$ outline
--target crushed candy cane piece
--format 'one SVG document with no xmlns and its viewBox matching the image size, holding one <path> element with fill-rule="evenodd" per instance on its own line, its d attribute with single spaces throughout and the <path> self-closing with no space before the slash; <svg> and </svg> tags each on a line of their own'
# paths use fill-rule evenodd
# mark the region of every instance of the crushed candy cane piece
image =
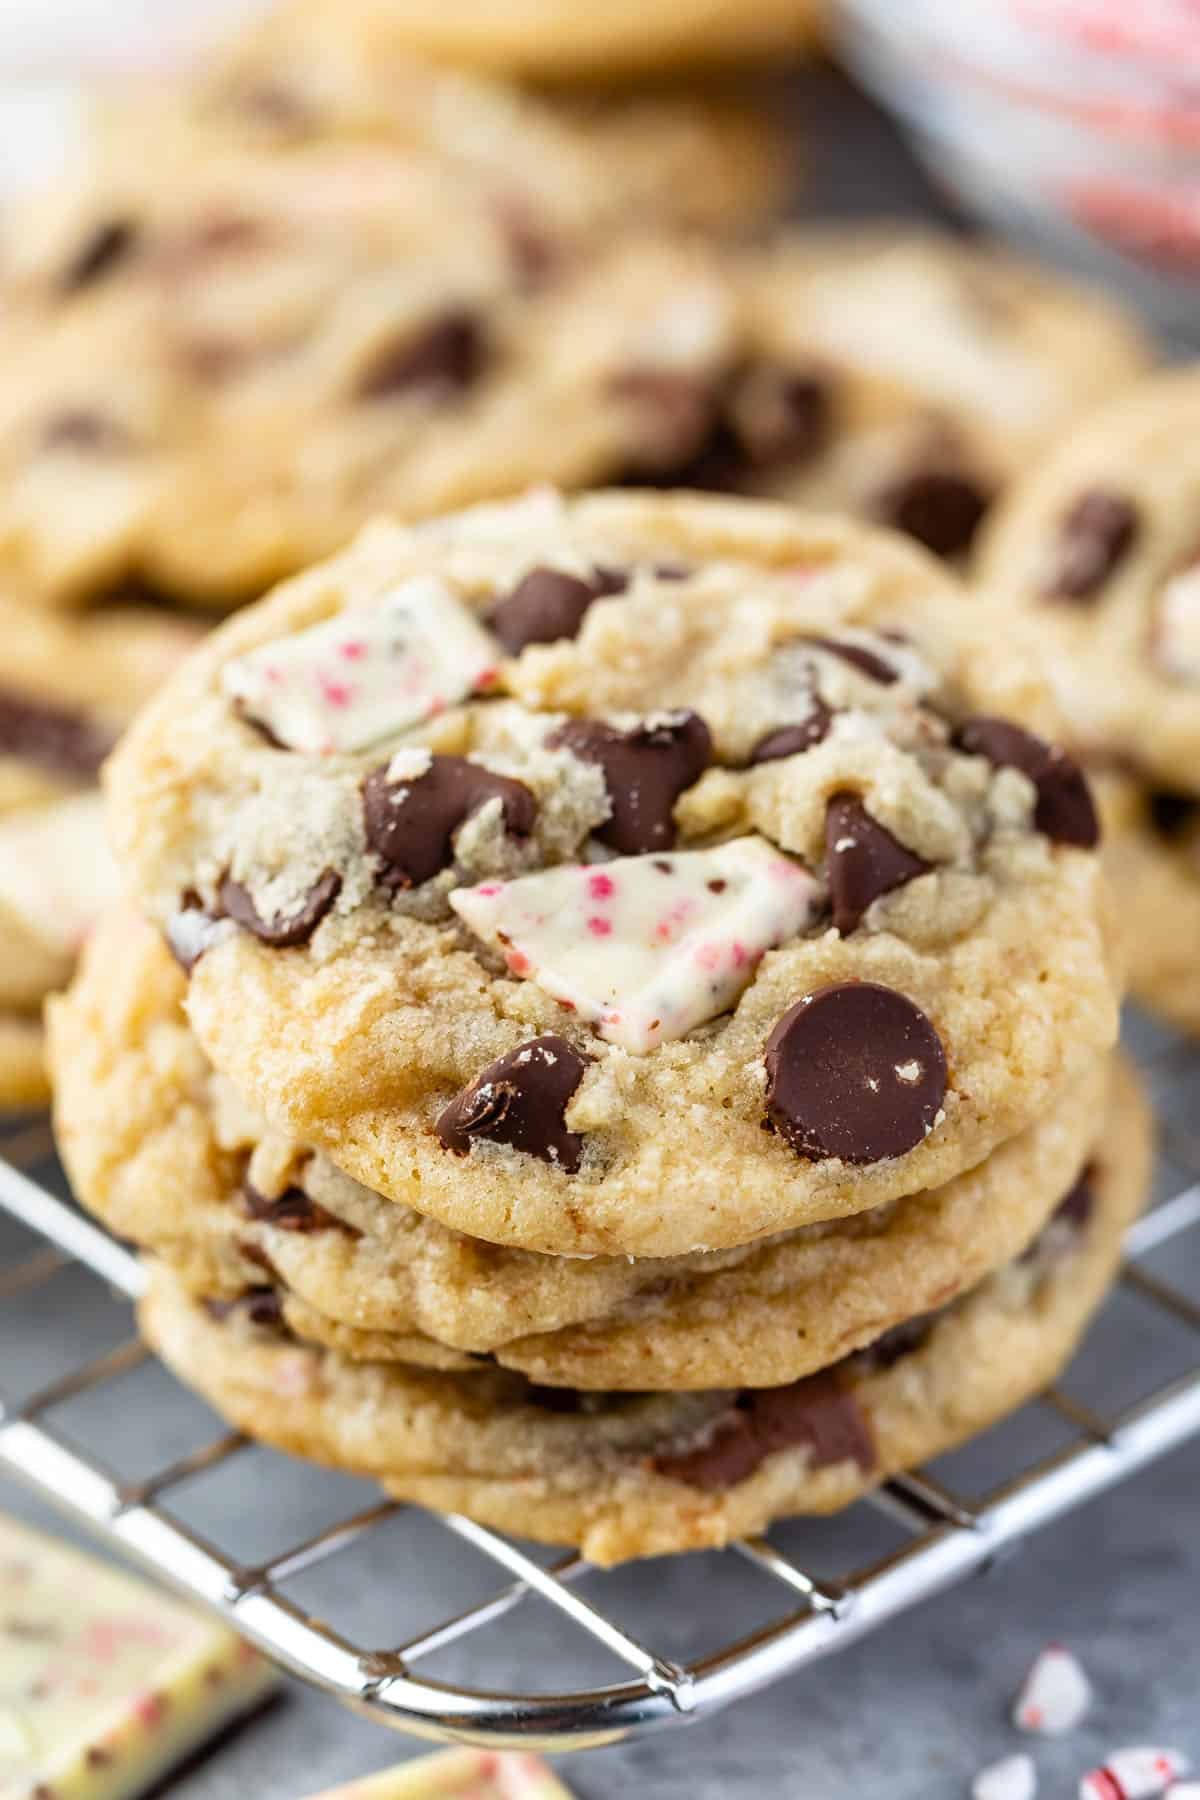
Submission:
<svg viewBox="0 0 1200 1800">
<path fill-rule="evenodd" d="M 1037 1790 L 1036 1770 L 1032 1759 L 1027 1753 L 1017 1753 L 984 1768 L 977 1774 L 972 1783 L 972 1800 L 1033 1800 Z"/>
<path fill-rule="evenodd" d="M 100 795 L 87 792 L 46 807 L 17 812 L 0 821 L 0 905 L 15 913 L 27 930 L 54 954 L 75 955 L 102 910 L 120 895 L 120 878 L 106 840 Z"/>
<path fill-rule="evenodd" d="M 1051 1644 L 1038 1655 L 1025 1678 L 1014 1706 L 1013 1721 L 1020 1730 L 1050 1736 L 1063 1735 L 1075 1729 L 1085 1716 L 1092 1702 L 1092 1690 L 1084 1670 L 1075 1656 L 1061 1644 Z"/>
<path fill-rule="evenodd" d="M 1200 563 L 1193 563 L 1173 576 L 1164 587 L 1159 604 L 1155 647 L 1158 663 L 1168 675 L 1185 682 L 1200 681 Z"/>
<path fill-rule="evenodd" d="M 433 716 L 487 685 L 501 656 L 496 642 L 445 584 L 430 575 L 409 579 L 371 607 L 347 611 L 321 624 L 267 644 L 227 664 L 221 676 L 225 693 L 284 747 L 307 753 L 355 752 Z"/>
<path fill-rule="evenodd" d="M 525 1752 L 504 1753 L 473 1749 L 457 1749 L 419 1758 L 314 1796 L 311 1800 L 572 1800 L 569 1792 L 540 1758 Z"/>
<path fill-rule="evenodd" d="M 42 1795 L 61 1800 L 124 1800 L 158 1784 L 202 1743 L 260 1704 L 277 1681 L 271 1666 L 227 1627 L 128 1574 L 0 1514 L 0 1796 L 13 1800 Z"/>
<path fill-rule="evenodd" d="M 1166 1748 L 1135 1746 L 1115 1750 L 1107 1758 L 1104 1765 L 1085 1774 L 1079 1784 L 1079 1800 L 1151 1800 L 1167 1791 L 1180 1775 L 1190 1772 L 1190 1762 L 1180 1751 Z"/>
<path fill-rule="evenodd" d="M 709 849 L 615 858 L 601 865 L 568 865 L 505 882 L 496 878 L 450 894 L 450 904 L 477 937 L 501 950 L 512 974 L 526 976 L 598 1029 L 600 1036 L 634 1054 L 644 1053 L 727 1011 L 750 981 L 763 954 L 804 930 L 817 913 L 821 889 L 809 873 L 755 835 Z"/>
</svg>

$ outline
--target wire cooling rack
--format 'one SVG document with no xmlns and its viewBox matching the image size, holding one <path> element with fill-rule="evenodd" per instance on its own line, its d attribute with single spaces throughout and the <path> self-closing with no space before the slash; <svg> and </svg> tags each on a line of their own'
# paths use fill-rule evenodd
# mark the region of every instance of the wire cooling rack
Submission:
<svg viewBox="0 0 1200 1800">
<path fill-rule="evenodd" d="M 702 1578 L 734 1638 L 678 1652 L 670 1643 L 701 1584 L 680 1585 L 680 1564 L 601 1573 L 571 1554 L 552 1556 L 456 1516 L 438 1518 L 379 1498 L 370 1487 L 299 1467 L 218 1427 L 181 1388 L 154 1409 L 127 1390 L 139 1372 L 170 1382 L 128 1330 L 128 1305 L 143 1285 L 137 1259 L 56 1195 L 49 1131 L 39 1121 L 11 1130 L 0 1143 L 0 1374 L 0 1472 L 9 1473 L 173 1587 L 213 1608 L 286 1669 L 379 1722 L 430 1737 L 496 1745 L 574 1748 L 692 1721 L 860 1639 L 919 1602 L 988 1567 L 1016 1542 L 1200 1432 L 1200 1304 L 1179 1280 L 1190 1264 L 1200 1283 L 1200 1052 L 1143 1027 L 1139 1055 L 1164 1123 L 1158 1205 L 1133 1229 L 1116 1294 L 1068 1376 L 999 1431 L 984 1479 L 968 1492 L 939 1465 L 891 1481 L 838 1520 L 785 1525 L 706 1559 L 721 1569 Z M 546 1693 L 511 1679 L 514 1620 L 532 1613 L 543 1668 L 561 1685 L 583 1656 L 579 1683 Z M 210 1536 L 188 1521 L 188 1496 L 221 1478 L 231 1484 L 222 1529 Z M 335 1483 L 319 1526 L 288 1538 L 286 1500 Z M 428 1616 L 403 1635 L 385 1635 L 418 1589 Z M 1168 1366 L 1168 1339 L 1175 1365 L 1169 1378 L 1126 1400 L 1129 1378 Z M 468 1675 L 424 1673 L 469 1647 Z M 23 1367 L 43 1384 L 16 1400 L 8 1391 Z M 45 1381 L 47 1346 L 71 1365 Z M 132 1445 L 135 1475 L 111 1466 Z M 94 1354 L 76 1363 L 76 1336 Z"/>
</svg>

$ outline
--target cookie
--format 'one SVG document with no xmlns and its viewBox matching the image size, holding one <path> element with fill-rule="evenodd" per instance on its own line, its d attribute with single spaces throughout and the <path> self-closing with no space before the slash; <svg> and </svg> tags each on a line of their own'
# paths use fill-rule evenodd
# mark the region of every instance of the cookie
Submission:
<svg viewBox="0 0 1200 1800">
<path fill-rule="evenodd" d="M 897 537 L 751 502 L 611 493 L 570 501 L 545 492 L 408 531 L 386 525 L 222 628 L 143 715 L 109 766 L 110 823 L 133 890 L 191 968 L 188 1015 L 211 1061 L 269 1119 L 373 1190 L 480 1238 L 556 1254 L 673 1255 L 718 1248 L 862 1210 L 949 1181 L 1044 1113 L 1053 1095 L 1115 1038 L 1116 1006 L 1091 800 L 1076 765 L 1042 741 L 969 712 L 970 610 L 950 576 Z"/>
<path fill-rule="evenodd" d="M 939 555 L 961 560 L 996 497 L 1072 419 L 1143 372 L 1150 358 L 1146 337 L 1112 301 L 993 248 L 916 230 L 869 226 L 797 230 L 742 258 L 743 343 L 736 363 L 712 363 L 693 396 L 694 418 L 669 455 L 639 473 L 661 485 L 726 488 L 852 513 L 906 531 Z M 660 388 L 660 404 L 681 410 L 678 391 Z M 648 387 L 642 404 L 652 417 L 656 391 Z"/>
<path fill-rule="evenodd" d="M 1058 1374 L 1115 1272 L 1124 1230 L 1144 1202 L 1149 1168 L 1148 1116 L 1133 1079 L 1124 1074 L 1105 1113 L 1104 1136 L 1088 1174 L 1035 1247 L 939 1313 L 911 1323 L 817 1375 L 780 1388 L 606 1396 L 543 1388 L 501 1370 L 457 1374 L 351 1361 L 294 1339 L 271 1306 L 254 1300 L 205 1308 L 158 1264 L 141 1311 L 142 1328 L 160 1355 L 234 1425 L 285 1450 L 379 1477 L 398 1498 L 461 1513 L 527 1538 L 578 1545 L 594 1563 L 724 1544 L 790 1513 L 835 1511 L 891 1474 L 945 1451 L 1031 1397 Z"/>
<path fill-rule="evenodd" d="M 117 893 L 117 873 L 106 848 L 99 797 L 93 791 L 101 762 L 140 703 L 198 639 L 195 627 L 145 608 L 121 607 L 83 621 L 63 621 L 7 601 L 0 605 L 6 659 L 0 687 L 0 1108 L 41 1104 L 47 1097 L 40 1013 L 43 997 L 68 979 L 80 944 L 96 915 Z"/>
<path fill-rule="evenodd" d="M 638 7 L 629 0 L 602 0 L 583 9 L 567 0 L 506 0 L 499 6 L 480 0 L 456 0 L 436 10 L 404 0 L 356 0 L 348 15 L 354 33 L 369 33 L 381 56 L 416 53 L 457 66 L 543 81 L 586 81 L 780 57 L 811 45 L 824 12 L 823 0 L 757 0 L 739 6 L 731 0 L 677 0 L 668 8 Z M 310 34 L 347 28 L 347 8 L 324 0 L 295 0 L 284 8 L 277 35 L 285 39 L 298 29 Z"/>
<path fill-rule="evenodd" d="M 1190 1034 L 1200 1034 L 1200 801 L 1177 791 L 1147 788 L 1130 775 L 1106 769 L 1092 775 L 1104 822 L 1106 865 L 1124 930 L 1124 949 L 1131 995 L 1141 1004 Z"/>
<path fill-rule="evenodd" d="M 351 1358 L 469 1369 L 484 1355 L 541 1383 L 593 1388 L 671 1387 L 785 1383 L 814 1371 L 913 1314 L 944 1304 L 1023 1249 L 1088 1160 L 1110 1080 L 1102 1062 L 1059 1098 L 1046 1117 L 944 1188 L 828 1226 L 817 1226 L 752 1247 L 680 1259 L 552 1258 L 468 1239 L 354 1183 L 326 1159 L 263 1125 L 209 1067 L 184 1018 L 186 979 L 155 931 L 126 909 L 104 920 L 88 948 L 74 989 L 51 1008 L 51 1058 L 56 1077 L 56 1136 L 77 1196 L 119 1236 L 155 1252 L 195 1294 L 233 1299 L 249 1288 L 274 1288 L 286 1322 L 303 1337 L 335 1347 Z"/>
<path fill-rule="evenodd" d="M 1200 457 L 1192 456 L 1193 422 L 1200 417 L 1200 373 L 1186 368 L 1158 375 L 1096 413 L 1027 474 L 990 524 L 981 548 L 978 573 L 983 592 L 998 614 L 1026 625 L 1064 726 L 1076 746 L 1101 762 L 1118 762 L 1139 774 L 1146 787 L 1198 793 L 1197 758 L 1200 741 L 1200 580 L 1197 576 L 1196 510 L 1200 494 Z"/>
</svg>

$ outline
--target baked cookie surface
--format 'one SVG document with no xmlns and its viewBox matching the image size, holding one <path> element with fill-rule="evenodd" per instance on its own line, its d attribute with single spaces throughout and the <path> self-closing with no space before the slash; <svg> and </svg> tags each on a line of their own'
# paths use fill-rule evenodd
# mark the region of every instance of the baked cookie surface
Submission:
<svg viewBox="0 0 1200 1800">
<path fill-rule="evenodd" d="M 1092 777 L 1104 822 L 1106 867 L 1124 930 L 1124 952 L 1132 998 L 1188 1033 L 1200 1035 L 1200 800 L 1171 789 L 1149 789 L 1128 774 L 1103 770 Z"/>
<path fill-rule="evenodd" d="M 78 1197 L 118 1235 L 156 1253 L 195 1295 L 228 1300 L 273 1288 L 285 1322 L 302 1337 L 337 1348 L 350 1358 L 471 1370 L 486 1356 L 541 1383 L 589 1388 L 754 1386 L 796 1381 L 919 1312 L 933 1311 L 1019 1253 L 1042 1226 L 1088 1158 L 1111 1081 L 1102 1062 L 1057 1098 L 1047 1116 L 942 1189 L 753 1246 L 678 1259 L 553 1258 L 473 1240 L 354 1183 L 325 1158 L 262 1124 L 211 1069 L 185 1021 L 186 978 L 154 931 L 130 911 L 108 916 L 90 944 L 72 992 L 50 1012 L 57 1139 Z"/>
<path fill-rule="evenodd" d="M 577 1545 L 595 1563 L 719 1545 L 794 1512 L 833 1512 L 896 1471 L 945 1451 L 1037 1393 L 1063 1366 L 1117 1266 L 1124 1231 L 1146 1199 L 1150 1147 L 1147 1111 L 1132 1077 L 1124 1076 L 1114 1094 L 1092 1165 L 1032 1250 L 932 1317 L 915 1321 L 816 1376 L 776 1389 L 610 1395 L 541 1388 L 507 1372 L 445 1373 L 389 1364 L 358 1363 L 298 1341 L 281 1326 L 277 1309 L 254 1301 L 206 1308 L 158 1265 L 141 1312 L 142 1330 L 175 1372 L 197 1388 L 236 1426 L 283 1449 L 378 1477 L 400 1498 L 470 1516 L 522 1536 Z"/>
<path fill-rule="evenodd" d="M 134 891 L 192 969 L 188 1015 L 211 1061 L 262 1114 L 373 1190 L 480 1238 L 558 1254 L 680 1255 L 846 1215 L 949 1181 L 1044 1113 L 1050 1097 L 1114 1040 L 1116 1007 L 1091 799 L 1071 760 L 1000 720 L 972 717 L 960 684 L 971 658 L 958 586 L 898 538 L 757 503 L 615 493 L 566 502 L 547 492 L 407 531 L 385 526 L 223 628 L 151 705 L 109 766 L 110 822 Z"/>
</svg>

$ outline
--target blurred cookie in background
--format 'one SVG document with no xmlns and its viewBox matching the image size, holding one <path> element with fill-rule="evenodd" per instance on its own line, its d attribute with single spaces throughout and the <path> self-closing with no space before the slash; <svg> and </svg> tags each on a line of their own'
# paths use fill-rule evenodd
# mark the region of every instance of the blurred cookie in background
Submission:
<svg viewBox="0 0 1200 1800">
<path fill-rule="evenodd" d="M 106 847 L 96 780 L 103 759 L 134 712 L 197 639 L 196 627 L 143 606 L 116 607 L 80 621 L 62 621 L 4 600 L 0 605 L 5 657 L 0 689 L 0 1108 L 40 1104 L 47 1095 L 40 1013 L 45 995 L 64 984 L 94 918 L 118 893 L 117 875 Z"/>
</svg>

